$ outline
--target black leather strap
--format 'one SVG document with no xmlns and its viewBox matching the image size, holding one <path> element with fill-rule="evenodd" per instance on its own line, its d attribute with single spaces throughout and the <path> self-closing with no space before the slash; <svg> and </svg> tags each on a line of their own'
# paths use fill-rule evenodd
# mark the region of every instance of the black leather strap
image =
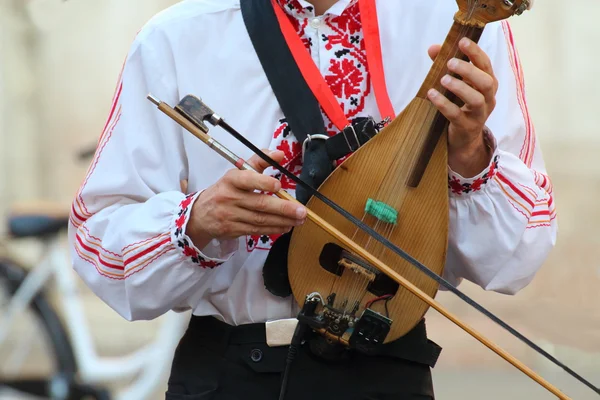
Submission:
<svg viewBox="0 0 600 400">
<path fill-rule="evenodd" d="M 286 42 L 271 3 L 269 0 L 242 0 L 240 4 L 243 17 L 249 36 L 274 93 L 292 131 L 300 143 L 304 142 L 308 135 L 325 134 L 324 122 L 319 103 L 306 82 Z"/>
<path fill-rule="evenodd" d="M 325 126 L 319 103 L 306 82 L 293 56 L 282 32 L 272 4 L 269 0 L 245 0 L 240 3 L 243 17 L 250 38 L 269 82 L 293 134 L 300 143 L 304 143 L 308 136 L 326 134 Z M 305 156 L 301 178 L 314 187 L 319 187 L 322 183 L 333 170 L 331 162 L 327 159 L 324 144 L 313 141 L 306 146 Z M 311 196 L 307 191 L 300 187 L 296 192 L 296 199 L 306 205 Z"/>
<path fill-rule="evenodd" d="M 329 138 L 326 142 L 326 147 L 328 155 L 331 161 L 336 161 L 359 149 L 363 145 L 367 143 L 370 139 L 378 133 L 378 127 L 372 118 L 357 118 L 351 127 L 348 127 L 341 132 Z"/>
<path fill-rule="evenodd" d="M 318 101 L 310 89 L 297 65 L 281 31 L 276 15 L 269 0 L 243 0 L 241 4 L 242 15 L 251 40 L 269 82 L 291 130 L 299 142 L 303 143 L 309 135 L 325 134 L 324 122 Z M 327 153 L 331 161 L 338 160 L 355 151 L 377 133 L 375 124 L 372 119 L 360 118 L 352 122 L 354 126 L 348 128 L 326 141 Z"/>
<path fill-rule="evenodd" d="M 319 103 L 306 82 L 289 48 L 281 29 L 270 0 L 244 0 L 240 2 L 243 19 L 251 41 L 276 98 L 282 110 L 291 131 L 298 141 L 303 144 L 310 135 L 326 135 L 325 126 Z M 291 295 L 287 266 L 288 251 L 291 232 L 278 239 L 270 251 L 263 269 L 263 277 L 265 286 L 270 293 L 283 298 Z M 317 188 L 333 170 L 331 161 L 328 159 L 324 141 L 311 141 L 306 148 L 301 178 Z M 300 186 L 296 192 L 296 199 L 305 205 L 309 202 L 310 194 Z"/>
</svg>

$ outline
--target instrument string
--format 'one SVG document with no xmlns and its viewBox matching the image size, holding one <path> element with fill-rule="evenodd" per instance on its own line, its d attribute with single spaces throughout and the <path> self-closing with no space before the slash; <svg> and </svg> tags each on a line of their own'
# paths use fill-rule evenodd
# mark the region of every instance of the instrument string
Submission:
<svg viewBox="0 0 600 400">
<path fill-rule="evenodd" d="M 407 152 L 408 157 L 396 157 L 389 167 L 383 182 L 382 188 L 374 199 L 393 206 L 397 211 L 403 203 L 408 192 L 405 182 L 408 180 L 410 168 L 401 168 L 402 166 L 409 167 L 415 164 L 419 154 L 420 144 L 421 141 L 417 140 L 410 145 Z M 384 222 L 372 216 L 368 217 L 375 220 L 373 229 L 388 239 L 394 232 L 396 227 L 394 224 Z M 386 248 L 376 241 L 369 235 L 364 248 L 380 259 L 384 256 Z M 360 299 L 364 300 L 367 293 L 367 287 L 361 284 L 361 280 L 356 280 L 355 284 L 350 287 L 349 296 L 354 302 Z M 433 113 L 430 109 L 427 113 Z M 402 224 L 401 220 L 397 223 Z"/>
<path fill-rule="evenodd" d="M 401 207 L 409 190 L 406 186 L 406 182 L 409 178 L 408 173 L 416 163 L 418 157 L 425 138 L 421 140 L 414 140 L 408 151 L 408 160 L 404 157 L 396 157 L 388 167 L 381 185 L 376 192 L 377 196 L 374 200 L 382 201 L 386 204 L 391 205 L 397 212 Z M 386 248 L 380 243 L 376 243 L 372 236 L 367 236 L 366 243 L 358 241 L 357 243 L 364 243 L 363 248 L 379 258 L 385 254 Z M 372 228 L 388 240 L 394 232 L 396 227 L 394 224 L 386 223 L 377 219 Z M 451 57 L 457 57 L 460 52 L 458 46 L 458 42 L 464 37 L 472 33 L 472 29 L 468 26 L 462 25 L 458 35 L 453 41 L 452 46 L 454 53 Z M 367 288 L 360 285 L 360 283 L 356 283 L 350 287 L 349 295 L 353 300 L 356 295 L 364 297 L 367 293 Z M 429 121 L 433 119 L 438 112 L 436 108 L 430 108 L 427 112 L 425 121 Z M 477 1 L 470 0 L 469 6 L 468 21 L 472 16 L 476 7 Z M 357 228 L 352 237 L 354 241 L 359 230 Z M 368 214 L 364 212 L 362 219 L 363 223 Z M 422 122 L 422 128 L 426 126 L 426 122 Z M 410 168 L 401 168 L 408 165 Z M 382 226 L 384 231 L 379 231 Z"/>
<path fill-rule="evenodd" d="M 410 157 L 396 157 L 388 167 L 382 184 L 377 192 L 376 200 L 382 201 L 386 204 L 392 205 L 394 209 L 399 210 L 404 202 L 406 196 L 410 189 L 406 185 L 410 171 L 417 161 L 426 138 L 422 136 L 421 140 L 416 140 L 411 143 L 410 147 L 406 153 Z M 356 279 L 350 287 L 348 296 L 353 304 L 358 300 L 357 296 L 360 296 L 361 304 L 368 292 L 367 287 L 362 285 L 362 279 Z M 363 247 L 381 260 L 386 252 L 386 247 L 380 243 L 376 242 L 372 236 L 368 236 L 367 240 Z M 388 240 L 395 231 L 396 225 L 390 223 L 386 223 L 376 219 L 373 229 Z M 459 56 L 460 51 L 458 47 L 458 43 L 463 37 L 472 35 L 473 31 L 471 27 L 463 25 L 453 42 L 452 47 L 454 52 L 450 58 Z M 427 112 L 425 121 L 431 121 L 439 111 L 435 108 L 430 108 Z M 469 7 L 468 20 L 472 17 L 478 1 L 471 1 Z M 353 235 L 353 241 L 356 237 L 359 229 L 356 229 Z M 422 122 L 422 130 L 426 126 L 426 122 Z M 365 213 L 362 218 L 363 223 L 367 214 Z"/>
<path fill-rule="evenodd" d="M 405 184 L 409 177 L 408 172 L 404 173 L 398 173 L 398 171 L 410 171 L 411 168 L 400 168 L 403 166 L 414 166 L 416 162 L 424 141 L 415 140 L 407 153 L 410 157 L 395 158 L 388 168 L 382 184 L 377 192 L 376 200 L 382 201 L 386 204 L 393 205 L 394 209 L 399 210 L 404 202 L 405 197 L 410 190 Z M 368 286 L 362 284 L 363 279 L 356 279 L 350 288 L 348 297 L 351 299 L 351 303 L 354 304 L 358 301 L 363 304 L 368 293 Z M 465 36 L 472 37 L 476 28 L 464 24 L 452 44 L 453 52 L 452 56 L 447 59 L 458 57 L 461 52 L 458 46 L 458 42 Z M 388 250 L 385 246 L 374 240 L 373 236 L 368 236 L 367 242 L 363 247 L 381 260 Z M 388 240 L 393 234 L 397 226 L 390 223 L 384 223 L 377 218 L 373 229 Z M 467 22 L 471 19 L 477 6 L 478 0 L 471 1 L 467 15 Z M 425 121 L 431 121 L 438 112 L 436 108 L 432 108 L 427 111 Z M 359 229 L 356 229 L 353 238 L 355 238 Z M 362 220 L 364 223 L 366 212 Z"/>
<path fill-rule="evenodd" d="M 408 178 L 408 173 L 411 168 L 402 168 L 406 173 L 398 175 L 388 171 L 389 179 L 394 183 L 384 185 L 384 193 L 378 197 L 385 199 L 386 204 L 393 204 L 397 210 L 404 202 L 405 193 L 410 189 L 406 187 L 405 183 Z M 422 146 L 425 140 L 415 140 L 409 152 L 410 156 L 407 164 L 411 167 L 415 165 Z M 449 58 L 457 57 L 461 51 L 458 48 L 458 43 L 464 36 L 471 36 L 472 32 L 472 28 L 463 26 L 452 45 L 455 53 Z M 438 112 L 436 108 L 430 108 L 427 112 L 425 121 L 432 120 Z M 388 238 L 394 233 L 396 226 L 392 224 L 388 224 L 388 229 L 384 236 Z M 469 15 L 473 14 L 474 8 L 471 8 Z M 476 3 L 471 2 L 471 7 L 474 7 Z M 385 251 L 385 246 L 381 246 L 383 251 Z M 382 253 L 380 253 L 376 256 L 381 257 Z M 397 160 L 401 159 L 398 156 Z"/>
<path fill-rule="evenodd" d="M 395 210 L 399 211 L 401 208 L 406 196 L 410 190 L 406 185 L 411 169 L 417 162 L 426 138 L 424 136 L 412 142 L 409 151 L 404 154 L 409 154 L 408 161 L 406 157 L 397 157 L 390 165 L 387 171 L 384 179 L 384 183 L 378 192 L 377 200 L 382 200 L 385 204 L 392 205 Z M 460 30 L 456 37 L 452 43 L 453 54 L 448 59 L 458 57 L 461 52 L 458 46 L 459 41 L 464 37 L 472 37 L 474 31 L 473 27 L 466 25 L 462 25 Z M 380 243 L 375 243 L 376 250 L 370 247 L 372 238 L 370 237 L 365 246 L 365 250 L 369 251 L 379 259 L 383 259 L 388 249 Z M 390 223 L 384 223 L 384 232 L 379 231 L 380 220 L 375 224 L 375 230 L 379 232 L 387 239 L 393 235 L 397 226 Z M 479 0 L 469 0 L 468 5 L 468 9 L 466 18 L 467 22 L 471 20 L 478 5 Z M 426 113 L 426 117 L 421 127 L 421 132 L 426 126 L 427 121 L 432 121 L 438 113 L 437 108 L 430 108 Z M 366 289 L 363 294 L 363 300 L 367 293 Z M 401 224 L 401 220 L 397 223 Z"/>
<path fill-rule="evenodd" d="M 356 278 L 351 280 L 351 282 L 346 289 L 346 298 L 349 299 L 349 303 L 353 309 L 356 302 L 362 304 L 365 296 L 368 292 L 368 287 L 369 281 L 363 276 L 356 276 Z M 374 229 L 379 232 L 379 228 L 383 226 L 385 228 L 384 224 L 379 220 L 365 212 L 364 213 L 361 221 L 364 223 L 366 219 L 374 220 Z M 364 242 L 364 240 L 358 240 L 357 236 L 361 229 L 355 229 L 355 230 L 352 236 L 353 240 L 359 243 Z M 367 235 L 366 236 L 367 243 L 365 244 L 365 248 L 370 247 L 371 237 Z M 382 189 L 386 183 L 384 180 L 380 185 L 378 192 Z M 340 281 L 339 277 L 336 281 Z"/>
<path fill-rule="evenodd" d="M 339 290 L 338 287 L 344 288 L 342 284 L 345 276 L 347 278 L 351 271 L 344 271 L 342 277 L 334 276 L 332 278 L 332 284 L 329 294 L 336 293 L 336 298 L 334 304 L 335 308 L 341 309 L 345 298 L 348 300 L 348 305 L 353 310 L 355 302 L 358 300 L 344 292 Z M 357 276 L 352 276 L 351 283 L 350 282 L 351 289 L 346 288 L 346 292 L 353 293 L 360 290 L 361 286 L 366 288 L 364 283 L 356 273 Z M 356 229 L 351 240 L 356 241 L 356 237 L 360 230 Z M 361 222 L 365 224 L 365 220 L 368 216 L 364 214 Z M 343 308 L 344 313 L 347 308 Z M 366 289 L 363 290 L 366 294 Z M 338 303 L 337 307 L 335 303 Z"/>
<path fill-rule="evenodd" d="M 390 170 L 384 180 L 385 183 L 383 191 L 377 195 L 376 199 L 393 206 L 398 211 L 398 205 L 403 203 L 408 191 L 404 183 L 408 180 L 408 175 L 407 168 L 399 168 L 402 166 L 413 166 L 418 156 L 419 141 L 415 141 L 418 143 L 412 143 L 408 150 L 409 157 L 396 157 L 390 167 Z M 386 223 L 378 220 L 375 224 L 375 230 L 388 239 L 393 233 L 396 227 L 393 223 Z M 381 259 L 385 254 L 385 247 L 371 237 L 369 237 L 367 246 L 372 254 Z M 368 294 L 367 287 L 357 287 L 358 291 L 352 294 L 359 296 L 362 304 Z M 365 304 L 366 309 L 370 304 Z M 400 219 L 398 223 L 403 223 Z"/>
<path fill-rule="evenodd" d="M 397 193 L 402 193 L 406 187 L 406 181 L 408 178 L 408 173 L 411 168 L 403 168 L 405 172 L 405 176 L 401 176 L 398 180 L 396 176 L 391 177 L 392 182 L 391 189 L 382 195 L 389 200 L 389 202 L 397 207 L 403 203 L 404 198 L 398 198 Z M 462 25 L 460 30 L 457 36 L 452 43 L 453 53 L 448 59 L 457 57 L 461 53 L 457 43 L 465 36 L 471 36 L 472 30 L 469 26 Z M 414 141 L 410 151 L 410 158 L 408 164 L 412 168 L 416 164 L 417 158 L 420 154 L 421 148 L 425 143 L 426 137 L 422 137 Z M 427 122 L 432 120 L 439 112 L 436 108 L 432 107 L 427 111 L 426 117 L 423 122 L 421 128 L 422 129 L 426 126 Z M 470 7 L 474 7 L 473 1 L 471 1 Z M 390 188 L 390 185 L 384 185 L 384 188 Z M 470 9 L 470 13 L 471 15 L 474 9 Z M 389 175 L 395 175 L 388 172 Z M 394 225 L 391 230 L 395 229 Z M 397 160 L 401 159 L 397 156 Z"/>
<path fill-rule="evenodd" d="M 374 199 L 393 206 L 397 210 L 408 193 L 405 183 L 408 180 L 409 168 L 400 168 L 403 166 L 410 166 L 414 165 L 419 155 L 419 150 L 421 146 L 421 141 L 417 140 L 410 144 L 407 153 L 409 157 L 395 157 L 393 161 L 389 166 L 376 197 Z M 348 297 L 351 298 L 353 303 L 360 300 L 363 301 L 368 292 L 366 286 L 362 284 L 362 280 L 357 279 L 349 289 Z M 396 226 L 393 224 L 384 222 L 374 217 L 369 215 L 368 219 L 376 220 L 372 228 L 388 239 L 393 232 Z M 378 243 L 370 236 L 368 236 L 364 248 L 380 259 L 385 254 L 385 247 Z"/>
<path fill-rule="evenodd" d="M 353 286 L 350 295 L 354 300 L 354 302 L 358 301 L 362 304 L 365 298 L 368 293 L 368 285 L 361 285 L 359 282 L 357 285 Z M 383 223 L 379 220 L 372 216 L 369 216 L 370 218 L 375 220 L 374 229 L 378 232 Z M 371 239 L 369 236 L 365 245 L 365 246 L 371 248 Z"/>
<path fill-rule="evenodd" d="M 382 202 L 391 206 L 396 210 L 400 209 L 410 188 L 406 187 L 405 183 L 408 178 L 408 173 L 415 164 L 424 140 L 421 138 L 412 142 L 407 154 L 409 154 L 408 160 L 404 157 L 396 157 L 388 167 L 381 185 L 376 192 L 377 196 L 374 200 Z M 341 277 L 337 276 L 332 277 L 331 289 L 330 293 L 336 293 L 335 303 L 345 312 L 348 306 L 353 310 L 357 301 L 362 303 L 368 292 L 368 281 L 363 275 L 350 271 L 344 271 Z M 365 249 L 380 259 L 386 254 L 386 247 L 374 240 L 372 236 L 367 235 L 365 240 L 356 240 L 360 229 L 356 228 L 352 236 L 352 240 L 363 245 Z M 396 225 L 384 222 L 370 215 L 365 211 L 360 222 L 364 223 L 367 218 L 376 220 L 372 228 L 388 240 L 394 234 Z M 469 28 L 463 25 L 452 46 L 455 52 L 454 57 L 459 53 L 457 44 L 459 40 L 469 32 Z M 468 0 L 468 7 L 467 20 L 471 20 L 479 0 Z M 427 117 L 424 121 L 430 121 L 437 110 L 433 108 L 427 111 Z M 400 168 L 408 166 L 410 168 Z"/>
<path fill-rule="evenodd" d="M 369 282 L 363 283 L 361 279 L 355 279 L 349 291 L 349 297 L 351 298 L 351 302 L 354 304 L 358 301 L 360 305 L 363 303 L 364 299 L 368 292 L 368 286 Z M 375 219 L 375 224 L 374 228 L 377 232 L 379 228 L 380 221 L 371 216 L 365 212 L 362 218 L 363 224 L 367 218 L 371 219 Z M 357 241 L 356 237 L 359 232 L 365 234 L 358 229 L 356 229 L 352 237 L 352 241 L 362 242 L 359 240 Z M 370 236 L 366 235 L 368 239 L 366 247 L 370 241 Z"/>
<path fill-rule="evenodd" d="M 377 197 L 373 199 L 392 206 L 397 212 L 401 207 L 409 190 L 405 183 L 408 179 L 408 174 L 416 163 L 422 146 L 426 138 L 421 138 L 412 142 L 408 154 L 410 155 L 408 160 L 404 157 L 396 157 L 388 167 L 381 184 L 377 191 Z M 368 292 L 368 286 L 364 285 L 365 278 L 357 275 L 347 286 L 345 296 L 340 296 L 340 301 L 348 300 L 348 306 L 353 307 L 356 301 L 363 301 Z M 367 235 L 366 242 L 355 240 L 360 229 L 356 228 L 351 239 L 364 246 L 361 246 L 380 259 L 386 254 L 386 247 L 374 241 L 372 237 Z M 373 229 L 387 239 L 391 237 L 395 231 L 396 225 L 384 222 L 376 218 Z M 459 33 L 452 43 L 454 53 L 451 57 L 457 57 L 460 52 L 458 42 L 464 37 L 472 33 L 470 26 L 462 25 Z M 468 6 L 467 21 L 470 21 L 476 9 L 479 0 L 468 0 Z M 427 121 L 431 121 L 438 112 L 434 107 L 427 111 L 427 117 L 422 124 L 422 131 Z M 332 292 L 338 282 L 341 286 L 343 277 L 333 277 Z M 360 221 L 364 223 L 368 215 L 365 210 Z M 400 168 L 408 166 L 410 168 Z"/>
</svg>

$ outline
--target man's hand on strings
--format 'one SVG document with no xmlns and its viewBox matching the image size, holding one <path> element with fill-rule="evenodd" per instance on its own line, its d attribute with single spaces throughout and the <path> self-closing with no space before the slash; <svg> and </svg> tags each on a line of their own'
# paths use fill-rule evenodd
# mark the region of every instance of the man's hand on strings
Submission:
<svg viewBox="0 0 600 400">
<path fill-rule="evenodd" d="M 486 122 L 496 105 L 495 97 L 498 89 L 498 82 L 495 76 L 490 59 L 484 51 L 474 42 L 464 37 L 459 44 L 459 48 L 468 58 L 471 62 L 466 62 L 455 58 L 449 61 L 447 66 L 450 72 L 460 76 L 462 80 L 447 75 L 442 78 L 441 85 L 461 99 L 465 104 L 460 108 L 435 89 L 431 89 L 428 94 L 430 100 L 449 121 L 448 139 L 449 165 L 454 171 L 467 178 L 475 176 L 482 172 L 488 165 L 492 155 L 484 140 L 484 129 Z M 429 48 L 429 55 L 434 61 L 441 49 L 438 44 Z"/>
<path fill-rule="evenodd" d="M 213 239 L 225 240 L 238 238 L 247 235 L 263 235 L 280 234 L 288 232 L 294 227 L 304 223 L 307 213 L 305 208 L 290 201 L 280 199 L 274 196 L 255 192 L 275 193 L 281 190 L 281 184 L 277 179 L 261 174 L 270 166 L 256 155 L 247 161 L 258 173 L 251 171 L 230 170 L 216 183 L 201 194 L 194 204 L 187 228 L 187 234 L 198 248 L 202 249 Z M 281 152 L 271 152 L 270 157 L 280 163 L 285 155 Z"/>
</svg>

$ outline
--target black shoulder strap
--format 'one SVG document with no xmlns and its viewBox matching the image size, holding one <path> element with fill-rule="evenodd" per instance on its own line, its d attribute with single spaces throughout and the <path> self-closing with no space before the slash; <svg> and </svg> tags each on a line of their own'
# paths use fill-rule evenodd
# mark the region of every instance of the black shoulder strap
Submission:
<svg viewBox="0 0 600 400">
<path fill-rule="evenodd" d="M 332 140 L 306 140 L 309 136 L 326 134 L 323 116 L 319 103 L 308 85 L 293 56 L 282 32 L 271 0 L 240 0 L 241 9 L 244 22 L 250 38 L 268 80 L 293 134 L 300 143 L 306 143 L 301 174 L 300 178 L 314 188 L 319 187 L 334 170 L 333 161 L 355 150 L 373 135 L 363 133 L 365 123 L 357 132 L 354 126 L 348 128 L 341 134 L 335 135 Z M 292 234 L 288 233 L 280 237 L 274 244 L 266 260 L 263 270 L 263 275 L 266 288 L 274 295 L 284 297 L 291 295 L 287 271 L 287 262 L 289 243 Z M 296 190 L 296 199 L 306 205 L 312 196 L 300 185 Z"/>
<path fill-rule="evenodd" d="M 240 0 L 242 15 L 248 33 L 263 69 L 292 132 L 301 144 L 311 135 L 325 134 L 324 121 L 319 103 L 306 82 L 289 48 L 270 0 Z M 279 297 L 289 297 L 292 292 L 288 277 L 287 262 L 291 232 L 276 240 L 267 257 L 263 270 L 264 283 L 268 291 Z M 307 145 L 301 178 L 314 187 L 318 187 L 332 170 L 331 164 L 323 141 L 312 141 Z M 306 205 L 311 195 L 298 186 L 296 193 L 297 200 Z"/>
<path fill-rule="evenodd" d="M 305 80 L 286 42 L 270 0 L 241 0 L 241 10 L 246 27 L 256 52 L 274 93 L 292 131 L 299 142 L 303 143 L 309 135 L 324 134 L 325 130 L 323 117 L 317 100 Z"/>
</svg>

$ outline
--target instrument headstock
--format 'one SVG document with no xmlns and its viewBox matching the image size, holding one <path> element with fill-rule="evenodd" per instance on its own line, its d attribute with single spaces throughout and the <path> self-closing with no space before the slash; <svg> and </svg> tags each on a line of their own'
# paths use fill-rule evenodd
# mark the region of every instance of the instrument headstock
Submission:
<svg viewBox="0 0 600 400">
<path fill-rule="evenodd" d="M 456 20 L 463 25 L 483 27 L 489 23 L 507 19 L 515 15 L 520 15 L 524 12 L 532 8 L 534 0 L 457 0 L 459 10 L 455 17 Z"/>
</svg>

